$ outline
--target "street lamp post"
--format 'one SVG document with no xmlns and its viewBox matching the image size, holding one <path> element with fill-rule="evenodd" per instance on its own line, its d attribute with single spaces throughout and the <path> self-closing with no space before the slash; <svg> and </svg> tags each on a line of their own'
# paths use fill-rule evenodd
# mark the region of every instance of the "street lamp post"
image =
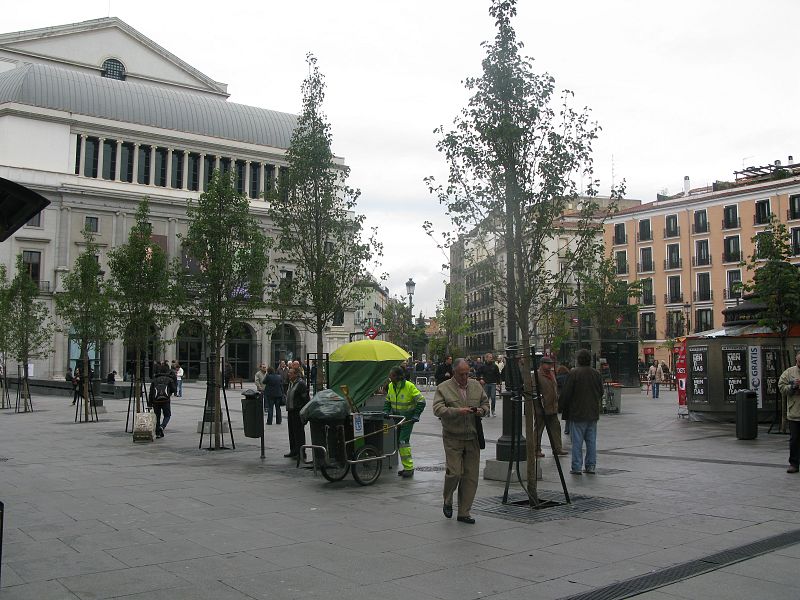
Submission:
<svg viewBox="0 0 800 600">
<path fill-rule="evenodd" d="M 409 315 L 410 319 L 409 324 L 409 350 L 412 350 L 412 355 L 413 357 L 412 340 L 413 318 L 413 302 L 412 300 L 416 285 L 411 276 L 406 283 L 406 289 L 409 300 Z"/>
<path fill-rule="evenodd" d="M 691 327 L 690 317 L 691 309 L 691 304 L 687 302 L 683 306 L 684 311 L 684 315 L 685 335 L 689 335 Z"/>
</svg>

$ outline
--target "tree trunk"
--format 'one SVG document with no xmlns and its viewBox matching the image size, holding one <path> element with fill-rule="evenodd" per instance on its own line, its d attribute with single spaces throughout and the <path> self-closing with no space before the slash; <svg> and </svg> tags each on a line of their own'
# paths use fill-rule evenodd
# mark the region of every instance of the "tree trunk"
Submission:
<svg viewBox="0 0 800 600">
<path fill-rule="evenodd" d="M 138 344 L 135 348 L 135 364 L 133 381 L 135 405 L 135 413 L 142 412 L 141 382 L 142 380 L 141 367 L 141 350 Z"/>
<path fill-rule="evenodd" d="M 90 410 L 89 403 L 90 405 L 89 387 L 91 384 L 91 372 L 89 368 L 88 343 L 86 340 L 82 340 L 81 345 L 82 364 L 83 384 L 83 389 L 85 420 L 87 423 L 89 420 L 90 414 Z"/>
<path fill-rule="evenodd" d="M 221 414 L 221 389 L 224 384 L 222 363 L 223 359 L 221 353 L 222 347 L 218 346 L 213 367 L 215 380 L 214 381 L 214 429 L 215 449 L 220 449 L 222 444 L 221 441 L 222 421 Z"/>
<path fill-rule="evenodd" d="M 522 357 L 522 365 L 523 393 L 525 413 L 525 427 L 527 462 L 527 488 L 529 496 L 534 499 L 538 499 L 538 481 L 537 477 L 538 467 L 538 460 L 536 448 L 537 442 L 534 425 L 534 405 L 532 372 L 533 358 L 530 353 L 530 337 L 526 327 L 522 327 L 521 332 L 521 346 L 524 350 Z M 527 314 L 524 321 L 520 318 L 520 322 L 527 322 Z"/>
<path fill-rule="evenodd" d="M 323 323 L 318 318 L 317 323 L 316 346 L 316 379 L 315 383 L 316 387 L 316 392 L 324 388 L 324 364 L 322 360 L 323 352 Z"/>
</svg>

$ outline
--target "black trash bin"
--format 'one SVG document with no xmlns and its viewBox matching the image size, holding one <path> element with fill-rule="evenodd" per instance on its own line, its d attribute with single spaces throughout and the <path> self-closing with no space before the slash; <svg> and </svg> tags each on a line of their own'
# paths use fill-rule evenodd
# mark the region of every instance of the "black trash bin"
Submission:
<svg viewBox="0 0 800 600">
<path fill-rule="evenodd" d="M 263 435 L 264 429 L 264 413 L 261 398 L 261 394 L 255 390 L 247 390 L 241 393 L 244 397 L 242 400 L 242 410 L 244 430 L 245 436 L 251 438 L 259 438 Z"/>
<path fill-rule="evenodd" d="M 737 392 L 735 397 L 736 405 L 736 433 L 737 439 L 744 440 L 756 439 L 758 432 L 758 415 L 757 396 L 756 392 L 749 390 L 742 390 Z"/>
</svg>

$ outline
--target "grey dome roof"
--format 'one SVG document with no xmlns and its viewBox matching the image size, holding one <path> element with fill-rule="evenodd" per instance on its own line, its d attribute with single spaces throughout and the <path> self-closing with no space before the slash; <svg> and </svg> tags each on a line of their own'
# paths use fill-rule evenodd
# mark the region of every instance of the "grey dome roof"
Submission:
<svg viewBox="0 0 800 600">
<path fill-rule="evenodd" d="M 41 64 L 25 64 L 0 74 L 0 104 L 12 102 L 135 124 L 280 148 L 288 148 L 297 119 L 295 115 L 229 102 L 225 100 L 190 92 L 178 91 L 130 81 L 122 81 Z"/>
</svg>

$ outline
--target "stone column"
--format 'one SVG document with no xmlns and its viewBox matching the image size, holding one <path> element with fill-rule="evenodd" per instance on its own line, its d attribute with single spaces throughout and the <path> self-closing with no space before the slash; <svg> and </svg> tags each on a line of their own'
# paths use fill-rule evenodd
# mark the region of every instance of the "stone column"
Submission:
<svg viewBox="0 0 800 600">
<path fill-rule="evenodd" d="M 204 191 L 205 173 L 205 161 L 206 153 L 200 153 L 199 157 L 198 180 L 198 191 L 202 193 Z"/>
<path fill-rule="evenodd" d="M 84 134 L 80 134 L 81 144 L 81 148 L 79 166 L 79 176 L 85 176 L 85 164 L 86 160 L 87 140 L 88 135 Z"/>
<path fill-rule="evenodd" d="M 54 341 L 53 350 L 54 348 L 53 361 L 54 367 L 57 374 L 59 369 L 65 372 L 68 365 L 68 337 L 61 330 L 56 330 L 53 337 Z"/>
<path fill-rule="evenodd" d="M 168 257 L 172 259 L 177 256 L 177 218 L 173 217 L 168 219 L 167 247 Z"/>
<path fill-rule="evenodd" d="M 70 263 L 69 258 L 70 227 L 71 215 L 71 208 L 63 205 L 59 212 L 58 235 L 56 247 L 57 248 L 56 267 L 62 267 L 66 269 Z"/>
<path fill-rule="evenodd" d="M 133 147 L 133 174 L 132 183 L 138 183 L 138 175 L 139 157 L 140 143 L 135 143 Z"/>
<path fill-rule="evenodd" d="M 154 186 L 155 167 L 155 163 L 156 147 L 151 144 L 150 149 L 151 150 L 149 159 L 150 167 L 148 182 L 147 185 Z"/>
<path fill-rule="evenodd" d="M 121 156 L 122 140 L 116 140 L 116 151 L 115 170 L 113 179 L 116 181 L 120 181 L 121 167 Z"/>
<path fill-rule="evenodd" d="M 124 375 L 124 364 L 123 341 L 118 338 L 110 343 L 110 363 L 108 371 L 109 373 L 114 369 L 121 380 Z"/>
<path fill-rule="evenodd" d="M 188 188 L 189 172 L 188 174 L 189 160 L 189 152 L 184 149 L 183 156 L 182 180 L 179 184 L 180 189 L 187 190 Z"/>
<path fill-rule="evenodd" d="M 165 187 L 170 188 L 172 187 L 172 175 L 173 153 L 173 148 L 167 148 L 167 153 L 166 176 Z"/>
<path fill-rule="evenodd" d="M 105 138 L 98 138 L 97 173 L 97 178 L 102 179 L 104 159 L 104 148 Z"/>
</svg>

